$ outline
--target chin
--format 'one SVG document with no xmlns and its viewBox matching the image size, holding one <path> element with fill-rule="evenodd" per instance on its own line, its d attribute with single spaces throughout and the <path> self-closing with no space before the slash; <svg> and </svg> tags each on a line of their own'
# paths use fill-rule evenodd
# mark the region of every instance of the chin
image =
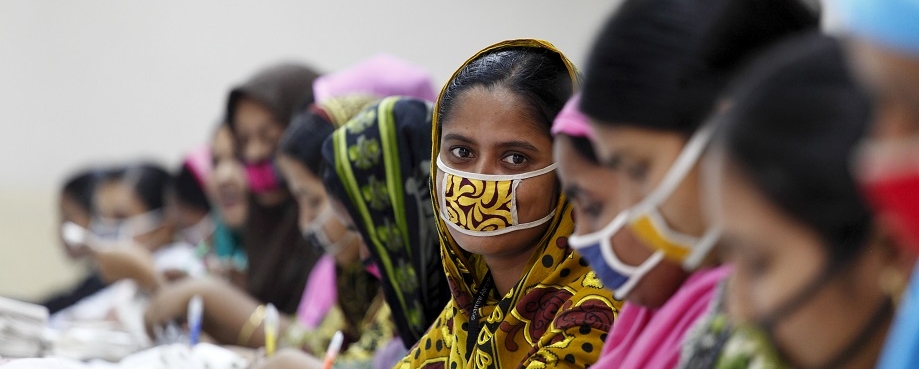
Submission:
<svg viewBox="0 0 919 369">
<path fill-rule="evenodd" d="M 516 231 L 496 236 L 473 236 L 464 234 L 456 231 L 450 227 L 450 233 L 458 245 L 464 250 L 471 253 L 486 256 L 494 256 L 511 255 L 530 250 L 535 247 L 547 228 L 547 224 L 534 228 Z"/>
<path fill-rule="evenodd" d="M 663 261 L 644 277 L 629 294 L 626 298 L 629 302 L 648 308 L 658 308 L 666 304 L 681 286 L 689 275 L 678 265 L 667 261 Z"/>
</svg>

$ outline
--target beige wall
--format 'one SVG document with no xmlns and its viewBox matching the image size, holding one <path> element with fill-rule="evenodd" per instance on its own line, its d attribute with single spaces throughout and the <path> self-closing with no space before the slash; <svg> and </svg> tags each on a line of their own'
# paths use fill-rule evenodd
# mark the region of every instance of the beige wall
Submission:
<svg viewBox="0 0 919 369">
<path fill-rule="evenodd" d="M 0 6 L 0 181 L 0 295 L 35 297 L 73 278 L 76 268 L 64 262 L 53 235 L 54 193 L 63 176 L 73 169 L 97 161 L 112 162 L 147 156 L 172 166 L 184 150 L 206 140 L 219 114 L 226 90 L 262 65 L 280 60 L 303 60 L 327 71 L 349 65 L 383 50 L 428 67 L 440 85 L 463 60 L 482 47 L 506 38 L 533 37 L 548 39 L 581 65 L 594 32 L 617 1 L 499 0 L 430 1 L 426 0 L 346 1 L 288 0 L 252 1 L 230 0 L 156 1 L 90 0 L 72 1 L 38 0 L 5 0 Z"/>
</svg>

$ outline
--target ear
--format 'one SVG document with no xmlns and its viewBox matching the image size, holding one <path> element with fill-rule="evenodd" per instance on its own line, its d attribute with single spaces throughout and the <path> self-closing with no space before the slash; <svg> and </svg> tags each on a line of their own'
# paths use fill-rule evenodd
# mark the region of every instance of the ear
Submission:
<svg viewBox="0 0 919 369">
<path fill-rule="evenodd" d="M 917 260 L 917 255 L 915 250 L 899 243 L 892 235 L 886 223 L 882 222 L 875 222 L 875 231 L 872 242 L 877 249 L 881 251 L 886 265 L 893 268 L 902 273 L 906 276 L 910 275 Z"/>
</svg>

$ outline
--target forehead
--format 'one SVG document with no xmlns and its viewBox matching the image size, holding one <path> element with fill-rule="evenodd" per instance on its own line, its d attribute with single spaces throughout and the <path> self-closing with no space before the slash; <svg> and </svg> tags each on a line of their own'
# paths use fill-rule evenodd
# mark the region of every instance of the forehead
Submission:
<svg viewBox="0 0 919 369">
<path fill-rule="evenodd" d="M 615 181 L 615 174 L 610 170 L 606 168 L 595 164 L 583 157 L 574 146 L 576 142 L 566 135 L 559 135 L 555 137 L 554 150 L 554 154 L 555 160 L 558 164 L 558 169 L 560 180 L 564 183 L 578 184 L 583 187 L 582 181 L 585 184 L 601 184 L 607 187 L 611 192 L 615 191 L 615 187 L 608 187 L 611 183 L 606 180 L 611 180 Z M 603 180 L 599 180 L 602 176 Z"/>
<path fill-rule="evenodd" d="M 107 217 L 128 217 L 143 214 L 147 210 L 140 199 L 131 187 L 122 181 L 116 180 L 109 180 L 99 184 L 94 197 L 95 210 L 100 216 Z"/>
<path fill-rule="evenodd" d="M 481 86 L 476 86 L 463 91 L 458 95 L 448 116 L 444 117 L 442 124 L 442 133 L 456 133 L 483 143 L 498 141 L 517 140 L 524 138 L 542 137 L 551 143 L 548 126 L 538 121 L 528 114 L 526 102 L 522 97 L 503 87 L 496 87 L 488 88 Z"/>
<path fill-rule="evenodd" d="M 625 124 L 609 124 L 591 119 L 590 124 L 595 136 L 592 140 L 593 146 L 601 163 L 610 160 L 613 156 L 620 155 L 625 156 L 636 155 L 653 154 L 665 145 L 670 146 L 674 144 L 679 148 L 685 140 L 684 135 L 678 132 L 651 129 Z"/>
</svg>

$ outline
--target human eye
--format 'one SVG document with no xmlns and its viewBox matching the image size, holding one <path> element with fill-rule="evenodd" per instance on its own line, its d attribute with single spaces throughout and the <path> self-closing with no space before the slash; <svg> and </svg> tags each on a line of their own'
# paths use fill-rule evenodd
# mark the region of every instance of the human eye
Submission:
<svg viewBox="0 0 919 369">
<path fill-rule="evenodd" d="M 468 158 L 472 157 L 472 155 L 471 150 L 465 147 L 459 146 L 458 147 L 454 147 L 450 149 L 450 151 L 455 157 L 462 158 Z"/>
<path fill-rule="evenodd" d="M 518 153 L 511 153 L 503 158 L 502 161 L 503 161 L 509 164 L 516 165 L 522 165 L 526 163 L 527 162 L 527 158 L 523 155 Z"/>
</svg>

